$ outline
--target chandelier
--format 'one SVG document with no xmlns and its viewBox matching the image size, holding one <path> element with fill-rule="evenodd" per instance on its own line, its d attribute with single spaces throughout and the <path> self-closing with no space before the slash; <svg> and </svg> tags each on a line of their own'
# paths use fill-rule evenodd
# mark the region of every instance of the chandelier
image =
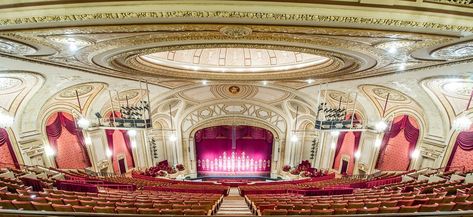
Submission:
<svg viewBox="0 0 473 217">
<path fill-rule="evenodd" d="M 9 128 L 13 125 L 14 121 L 14 117 L 12 116 L 8 113 L 2 109 L 0 112 L 0 128 Z"/>
</svg>

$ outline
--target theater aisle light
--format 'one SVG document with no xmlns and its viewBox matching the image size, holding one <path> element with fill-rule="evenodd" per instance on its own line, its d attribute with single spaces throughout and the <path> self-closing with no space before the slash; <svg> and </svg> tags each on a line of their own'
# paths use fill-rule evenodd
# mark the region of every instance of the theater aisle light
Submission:
<svg viewBox="0 0 473 217">
<path fill-rule="evenodd" d="M 46 155 L 49 156 L 54 156 L 55 154 L 55 152 L 53 148 L 49 145 L 45 145 L 44 150 Z"/>
<path fill-rule="evenodd" d="M 461 114 L 453 121 L 452 126 L 453 129 L 460 132 L 469 130 L 472 124 L 472 122 L 465 114 L 466 112 L 469 108 L 470 107 L 473 96 L 473 91 L 472 89 L 468 103 L 465 110 L 462 113 L 464 114 Z"/>
<path fill-rule="evenodd" d="M 13 116 L 12 116 L 7 112 L 3 109 L 1 109 L 0 112 L 0 128 L 9 128 L 13 125 L 14 121 L 14 120 Z"/>
</svg>

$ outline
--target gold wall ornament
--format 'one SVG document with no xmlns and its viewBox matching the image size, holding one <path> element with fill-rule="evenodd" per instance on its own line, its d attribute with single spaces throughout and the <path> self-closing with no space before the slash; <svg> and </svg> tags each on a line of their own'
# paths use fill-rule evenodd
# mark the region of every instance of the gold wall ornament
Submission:
<svg viewBox="0 0 473 217">
<path fill-rule="evenodd" d="M 404 20 L 388 18 L 374 18 L 350 16 L 321 15 L 319 14 L 293 14 L 270 12 L 227 11 L 213 11 L 195 10 L 191 11 L 165 11 L 153 12 L 147 11 L 139 12 L 129 11 L 131 12 L 108 13 L 89 13 L 65 15 L 53 15 L 15 18 L 0 18 L 0 26 L 8 26 L 26 24 L 55 23 L 78 22 L 102 21 L 136 19 L 168 19 L 172 18 L 177 19 L 187 18 L 196 19 L 247 19 L 263 21 L 293 21 L 315 23 L 313 22 L 328 23 L 340 23 L 353 24 L 376 25 L 396 27 L 418 28 L 465 32 L 473 32 L 473 27 L 469 26 L 464 26 L 445 24 L 433 22 L 421 21 Z"/>
<path fill-rule="evenodd" d="M 252 29 L 247 27 L 241 26 L 225 26 L 220 29 L 220 31 L 223 35 L 231 37 L 244 37 L 249 35 L 252 33 Z"/>
</svg>

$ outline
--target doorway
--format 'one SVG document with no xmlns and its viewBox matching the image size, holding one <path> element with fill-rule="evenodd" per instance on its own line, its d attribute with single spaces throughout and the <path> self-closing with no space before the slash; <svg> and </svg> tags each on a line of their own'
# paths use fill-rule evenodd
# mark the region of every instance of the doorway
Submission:
<svg viewBox="0 0 473 217">
<path fill-rule="evenodd" d="M 124 174 L 126 173 L 126 169 L 125 158 L 121 158 L 123 159 L 119 159 L 118 161 L 120 174 Z"/>
<path fill-rule="evenodd" d="M 340 172 L 342 175 L 347 174 L 348 164 L 349 162 L 347 160 L 343 159 L 342 161 L 341 170 Z"/>
</svg>

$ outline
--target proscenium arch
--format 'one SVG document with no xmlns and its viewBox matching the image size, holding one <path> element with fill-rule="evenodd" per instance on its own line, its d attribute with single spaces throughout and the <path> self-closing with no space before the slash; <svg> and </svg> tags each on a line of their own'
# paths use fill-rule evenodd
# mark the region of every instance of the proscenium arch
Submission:
<svg viewBox="0 0 473 217">
<path fill-rule="evenodd" d="M 285 137 L 284 133 L 272 127 L 270 123 L 265 122 L 255 118 L 242 117 L 234 116 L 226 116 L 222 117 L 218 117 L 209 119 L 197 124 L 187 132 L 182 134 L 182 138 L 184 142 L 182 148 L 184 159 L 187 161 L 186 164 L 191 169 L 189 173 L 196 174 L 196 150 L 194 138 L 195 133 L 199 130 L 206 128 L 224 125 L 229 125 L 230 122 L 232 126 L 233 125 L 244 125 L 262 128 L 267 130 L 271 132 L 273 136 L 272 152 L 273 152 L 271 157 L 272 159 L 271 171 L 272 173 L 277 171 L 281 164 L 281 160 L 273 161 L 276 159 L 281 159 L 282 155 L 285 146 L 281 144 Z M 278 155 L 277 158 L 273 155 L 276 153 Z"/>
</svg>

